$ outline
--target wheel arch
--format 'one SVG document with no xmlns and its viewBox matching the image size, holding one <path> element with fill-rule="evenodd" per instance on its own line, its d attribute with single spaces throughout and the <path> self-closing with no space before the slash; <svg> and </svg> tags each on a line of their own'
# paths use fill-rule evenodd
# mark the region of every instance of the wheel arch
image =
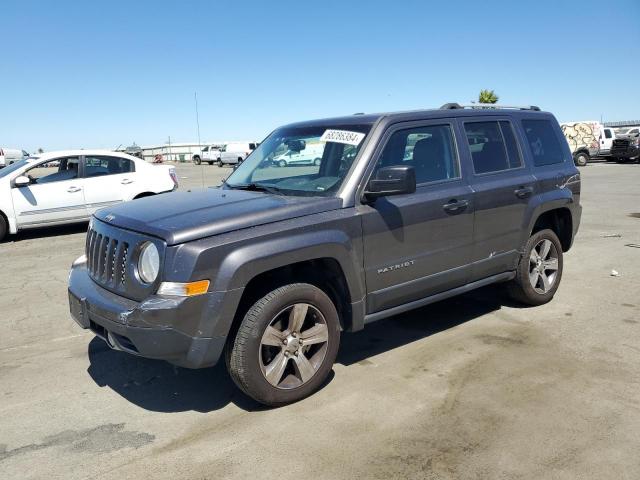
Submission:
<svg viewBox="0 0 640 480">
<path fill-rule="evenodd" d="M 156 195 L 156 193 L 155 192 L 147 191 L 148 192 L 144 192 L 140 193 L 133 197 L 133 200 L 141 198 L 148 197 Z"/>
<path fill-rule="evenodd" d="M 214 287 L 216 291 L 232 291 L 243 290 L 236 311 L 235 321 L 248 305 L 275 288 L 290 283 L 309 283 L 320 287 L 331 297 L 339 311 L 343 330 L 360 330 L 364 324 L 364 295 L 365 289 L 362 275 L 358 272 L 355 259 L 361 255 L 353 255 L 353 247 L 349 238 L 344 231 L 332 230 L 320 233 L 314 232 L 284 239 L 276 239 L 235 249 L 223 259 L 217 271 Z"/>
<path fill-rule="evenodd" d="M 10 219 L 9 217 L 4 211 L 0 209 L 0 217 L 5 221 L 7 229 L 7 234 L 13 234 L 17 233 L 18 228 L 17 227 L 17 223 L 15 219 L 16 218 Z"/>
<path fill-rule="evenodd" d="M 535 219 L 529 231 L 529 237 L 542 229 L 551 229 L 558 237 L 562 246 L 563 252 L 567 252 L 571 248 L 573 236 L 573 218 L 570 208 L 564 207 L 554 208 L 541 212 Z"/>
</svg>

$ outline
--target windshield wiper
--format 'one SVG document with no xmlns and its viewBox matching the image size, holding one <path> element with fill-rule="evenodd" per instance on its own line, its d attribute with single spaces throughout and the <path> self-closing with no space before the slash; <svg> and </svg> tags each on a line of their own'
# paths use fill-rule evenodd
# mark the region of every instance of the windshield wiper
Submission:
<svg viewBox="0 0 640 480">
<path fill-rule="evenodd" d="M 232 189 L 246 190 L 251 191 L 262 191 L 278 195 L 284 195 L 280 189 L 274 186 L 262 184 L 262 183 L 235 184 L 232 184 L 225 182 L 226 186 Z"/>
</svg>

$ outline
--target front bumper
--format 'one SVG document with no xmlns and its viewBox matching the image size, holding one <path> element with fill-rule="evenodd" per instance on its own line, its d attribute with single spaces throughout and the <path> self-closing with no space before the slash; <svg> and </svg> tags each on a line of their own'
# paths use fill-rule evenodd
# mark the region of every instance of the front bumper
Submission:
<svg viewBox="0 0 640 480">
<path fill-rule="evenodd" d="M 228 292 L 213 292 L 194 297 L 168 297 L 152 296 L 142 302 L 133 301 L 112 293 L 96 284 L 89 276 L 85 264 L 73 265 L 70 275 L 68 292 L 71 316 L 83 329 L 90 329 L 113 349 L 148 358 L 165 360 L 177 365 L 189 368 L 200 368 L 214 365 L 219 360 L 226 341 L 226 330 L 219 324 L 231 324 L 231 318 L 220 322 L 222 296 Z M 211 312 L 217 305 L 217 314 Z"/>
<path fill-rule="evenodd" d="M 640 147 L 633 145 L 624 150 L 619 149 L 615 150 L 611 150 L 610 156 L 617 158 L 622 158 L 629 159 L 634 158 L 640 156 Z"/>
</svg>

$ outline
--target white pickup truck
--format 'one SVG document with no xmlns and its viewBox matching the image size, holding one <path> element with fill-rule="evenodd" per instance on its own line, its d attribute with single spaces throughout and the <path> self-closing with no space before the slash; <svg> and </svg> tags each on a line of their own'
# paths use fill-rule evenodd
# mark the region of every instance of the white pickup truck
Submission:
<svg viewBox="0 0 640 480">
<path fill-rule="evenodd" d="M 220 145 L 208 145 L 203 147 L 200 152 L 193 155 L 192 159 L 195 164 L 199 165 L 203 162 L 213 165 L 214 163 L 219 161 L 220 157 Z"/>
</svg>

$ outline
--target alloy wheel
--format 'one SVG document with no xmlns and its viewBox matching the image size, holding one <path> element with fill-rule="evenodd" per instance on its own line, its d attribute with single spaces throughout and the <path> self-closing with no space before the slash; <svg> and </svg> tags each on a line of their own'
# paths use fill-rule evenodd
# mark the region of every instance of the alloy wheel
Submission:
<svg viewBox="0 0 640 480">
<path fill-rule="evenodd" d="M 327 352 L 329 336 L 328 327 L 325 319 L 321 312 L 314 306 L 306 303 L 297 303 L 287 307 L 278 313 L 269 324 L 263 334 L 260 345 L 260 368 L 266 380 L 273 386 L 280 389 L 291 389 L 299 387 L 309 381 L 315 374 L 323 363 Z"/>
<path fill-rule="evenodd" d="M 543 239 L 535 245 L 530 254 L 529 269 L 529 280 L 531 285 L 537 293 L 544 294 L 551 290 L 556 280 L 558 268 L 558 252 L 553 242 L 547 239 Z"/>
</svg>

